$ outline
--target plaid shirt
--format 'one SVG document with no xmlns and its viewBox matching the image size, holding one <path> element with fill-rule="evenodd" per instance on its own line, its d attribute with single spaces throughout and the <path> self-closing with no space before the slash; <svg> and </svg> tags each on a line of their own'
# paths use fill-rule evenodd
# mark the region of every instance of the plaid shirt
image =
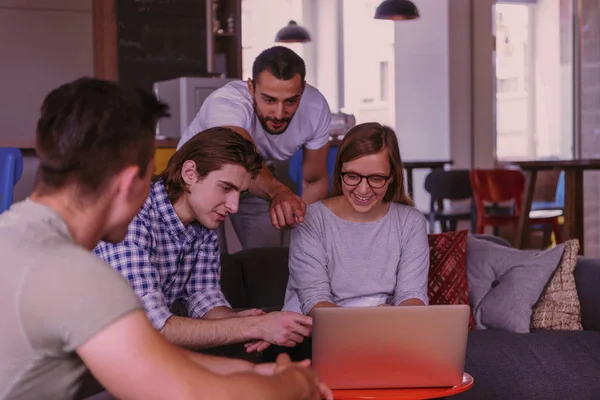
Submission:
<svg viewBox="0 0 600 400">
<path fill-rule="evenodd" d="M 195 222 L 186 227 L 182 224 L 168 198 L 163 182 L 160 180 L 152 185 L 150 194 L 140 210 L 129 226 L 127 234 L 123 242 L 116 244 L 102 242 L 94 249 L 94 253 L 122 274 L 128 281 L 142 302 L 149 318 L 154 327 L 160 331 L 171 314 L 170 309 L 175 300 L 179 300 L 186 306 L 191 317 L 201 318 L 210 310 L 218 306 L 230 306 L 220 289 L 220 254 L 217 231 L 208 229 Z"/>
</svg>

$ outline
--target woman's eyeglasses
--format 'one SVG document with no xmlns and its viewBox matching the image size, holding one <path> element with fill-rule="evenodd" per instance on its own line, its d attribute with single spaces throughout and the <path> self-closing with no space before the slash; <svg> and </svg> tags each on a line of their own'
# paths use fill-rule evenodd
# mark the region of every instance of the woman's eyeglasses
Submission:
<svg viewBox="0 0 600 400">
<path fill-rule="evenodd" d="M 390 179 L 391 175 L 386 176 L 380 175 L 373 175 L 365 176 L 352 172 L 342 172 L 341 176 L 344 183 L 349 186 L 357 186 L 361 183 L 363 179 L 367 179 L 367 183 L 371 188 L 376 189 L 382 188 L 387 182 Z"/>
</svg>

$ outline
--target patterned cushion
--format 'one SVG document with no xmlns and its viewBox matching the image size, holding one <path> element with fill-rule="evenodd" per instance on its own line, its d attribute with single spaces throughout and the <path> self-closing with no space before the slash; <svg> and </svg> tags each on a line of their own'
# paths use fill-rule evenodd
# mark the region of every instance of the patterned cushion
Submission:
<svg viewBox="0 0 600 400">
<path fill-rule="evenodd" d="M 470 304 L 469 299 L 467 272 L 466 266 L 467 254 L 467 237 L 468 233 L 465 229 L 460 231 L 428 235 L 430 250 L 430 265 L 428 283 L 428 295 L 430 304 L 434 305 L 439 304 Z M 471 316 L 470 323 L 470 329 L 474 327 L 473 319 Z"/>
<path fill-rule="evenodd" d="M 581 308 L 574 277 L 574 272 L 577 261 L 577 255 L 579 248 L 579 241 L 576 239 L 566 241 L 560 264 L 542 293 L 541 297 L 533 308 L 531 324 L 531 328 L 538 329 L 563 330 L 574 331 L 583 330 L 581 319 Z"/>
</svg>

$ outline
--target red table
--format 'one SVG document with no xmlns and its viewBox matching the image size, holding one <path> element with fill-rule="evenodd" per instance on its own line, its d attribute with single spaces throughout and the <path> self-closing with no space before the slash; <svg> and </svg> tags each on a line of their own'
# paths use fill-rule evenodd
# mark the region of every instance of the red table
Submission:
<svg viewBox="0 0 600 400">
<path fill-rule="evenodd" d="M 397 400 L 414 399 L 431 399 L 449 396 L 467 391 L 472 387 L 474 380 L 472 376 L 464 372 L 462 384 L 454 387 L 438 388 L 417 388 L 395 389 L 355 389 L 333 390 L 334 400 L 353 400 L 376 399 Z"/>
</svg>

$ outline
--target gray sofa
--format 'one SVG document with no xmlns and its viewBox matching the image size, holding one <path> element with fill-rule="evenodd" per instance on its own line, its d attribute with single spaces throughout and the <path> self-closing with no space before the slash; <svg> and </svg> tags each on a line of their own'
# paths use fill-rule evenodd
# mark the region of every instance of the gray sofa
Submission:
<svg viewBox="0 0 600 400">
<path fill-rule="evenodd" d="M 600 399 L 600 260 L 579 257 L 575 273 L 576 283 L 581 305 L 582 320 L 584 331 L 572 332 L 548 331 L 535 331 L 523 334 L 494 329 L 469 332 L 465 370 L 475 378 L 473 389 L 454 397 L 458 400 L 477 399 L 509 399 L 513 400 L 562 399 Z M 245 308 L 258 307 L 269 311 L 280 309 L 283 303 L 288 274 L 288 248 L 269 248 L 247 250 L 231 255 L 222 255 L 222 289 L 233 307 Z"/>
</svg>

